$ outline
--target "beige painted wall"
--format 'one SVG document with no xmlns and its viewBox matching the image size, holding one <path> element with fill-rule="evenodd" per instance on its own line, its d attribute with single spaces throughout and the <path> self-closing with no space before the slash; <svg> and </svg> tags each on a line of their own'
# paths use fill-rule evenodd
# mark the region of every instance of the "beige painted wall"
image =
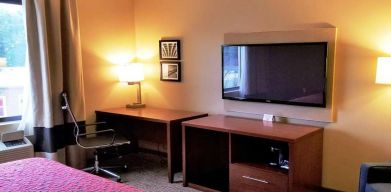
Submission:
<svg viewBox="0 0 391 192">
<path fill-rule="evenodd" d="M 132 97 L 133 87 L 119 83 L 116 71 L 116 65 L 112 59 L 119 59 L 125 55 L 129 54 L 134 55 L 135 46 L 134 15 L 134 7 L 133 0 L 117 0 L 113 1 L 103 0 L 79 0 L 78 3 L 80 28 L 81 32 L 83 71 L 85 87 L 86 111 L 87 122 L 94 121 L 95 117 L 94 111 L 98 109 L 124 106 L 132 101 Z"/>
<path fill-rule="evenodd" d="M 216 113 L 225 113 L 223 102 L 221 98 L 221 82 L 220 78 L 221 64 L 220 47 L 223 43 L 224 33 L 235 32 L 255 32 L 277 30 L 289 28 L 312 27 L 321 26 L 326 23 L 336 26 L 338 30 L 336 61 L 335 91 L 336 123 L 326 124 L 325 130 L 323 168 L 323 186 L 344 191 L 357 191 L 359 166 L 362 161 L 387 161 L 391 159 L 391 109 L 391 87 L 374 84 L 376 57 L 387 55 L 386 48 L 391 46 L 391 24 L 389 24 L 391 1 L 387 0 L 372 1 L 338 0 L 321 1 L 305 0 L 278 1 L 260 0 L 163 0 L 135 0 L 135 17 L 136 45 L 137 49 L 151 52 L 154 57 L 147 62 L 147 76 L 144 86 L 144 95 L 147 105 L 152 106 Z M 158 39 L 172 37 L 182 39 L 183 73 L 183 79 L 182 83 L 163 82 L 159 81 Z M 104 93 L 110 88 L 106 86 L 98 88 L 102 96 L 115 96 Z"/>
</svg>

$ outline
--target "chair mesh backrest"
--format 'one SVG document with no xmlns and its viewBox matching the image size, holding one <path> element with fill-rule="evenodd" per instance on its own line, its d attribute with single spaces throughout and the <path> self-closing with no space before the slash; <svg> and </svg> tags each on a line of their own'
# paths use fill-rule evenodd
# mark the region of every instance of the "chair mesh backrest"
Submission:
<svg viewBox="0 0 391 192">
<path fill-rule="evenodd" d="M 368 169 L 367 182 L 368 183 L 391 183 L 391 166 L 373 166 Z"/>
</svg>

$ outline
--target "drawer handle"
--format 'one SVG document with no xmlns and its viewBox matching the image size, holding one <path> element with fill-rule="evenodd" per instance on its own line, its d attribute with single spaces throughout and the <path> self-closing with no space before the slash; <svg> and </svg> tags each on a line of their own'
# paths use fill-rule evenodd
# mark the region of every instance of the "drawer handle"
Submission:
<svg viewBox="0 0 391 192">
<path fill-rule="evenodd" d="M 246 176 L 242 176 L 243 178 L 251 180 L 256 181 L 267 184 L 269 184 L 269 182 L 265 180 L 253 178 L 253 177 Z"/>
</svg>

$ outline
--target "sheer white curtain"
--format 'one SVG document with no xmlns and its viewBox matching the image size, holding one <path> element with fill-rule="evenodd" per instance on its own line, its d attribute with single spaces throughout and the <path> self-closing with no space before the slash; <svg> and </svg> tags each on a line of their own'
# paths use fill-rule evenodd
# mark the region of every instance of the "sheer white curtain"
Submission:
<svg viewBox="0 0 391 192">
<path fill-rule="evenodd" d="M 60 104 L 61 104 L 60 93 L 63 91 L 67 91 L 70 98 L 71 106 L 78 120 L 85 121 L 84 100 L 84 93 L 82 69 L 81 54 L 77 7 L 77 0 L 23 0 L 23 4 L 26 14 L 26 26 L 27 34 L 29 75 L 28 92 L 26 93 L 25 108 L 19 128 L 25 130 L 26 134 L 34 135 L 36 156 L 41 156 L 52 159 L 79 167 L 77 160 L 73 156 L 80 157 L 73 143 L 74 140 L 71 128 L 63 126 L 64 122 Z"/>
</svg>

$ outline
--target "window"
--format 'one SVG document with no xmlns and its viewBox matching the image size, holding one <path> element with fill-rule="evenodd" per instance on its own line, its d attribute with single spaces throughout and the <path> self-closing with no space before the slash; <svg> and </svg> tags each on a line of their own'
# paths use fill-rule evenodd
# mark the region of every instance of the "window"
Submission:
<svg viewBox="0 0 391 192">
<path fill-rule="evenodd" d="M 0 96 L 0 117 L 5 117 L 6 115 L 5 102 L 6 104 L 5 97 L 6 96 Z"/>
<path fill-rule="evenodd" d="M 26 37 L 23 8 L 21 4 L 21 0 L 0 0 L 0 122 L 16 120 L 21 119 L 22 107 L 22 102 L 25 78 L 26 76 L 26 69 L 25 65 L 26 57 Z"/>
</svg>

